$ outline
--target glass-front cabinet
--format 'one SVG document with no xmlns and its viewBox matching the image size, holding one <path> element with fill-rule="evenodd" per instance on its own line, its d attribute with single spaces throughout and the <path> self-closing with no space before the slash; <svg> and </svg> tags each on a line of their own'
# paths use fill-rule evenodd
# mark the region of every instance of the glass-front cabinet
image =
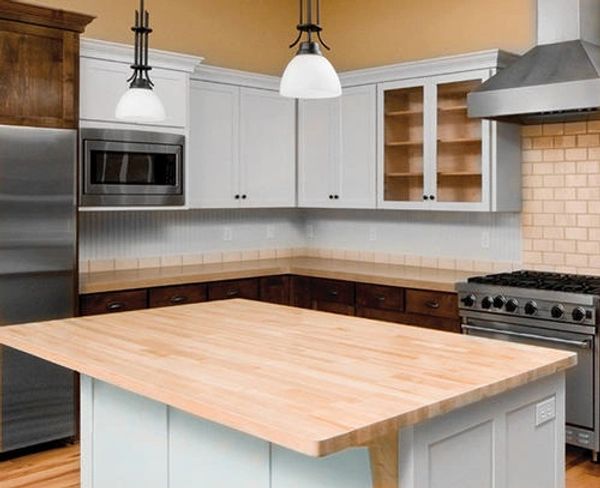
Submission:
<svg viewBox="0 0 600 488">
<path fill-rule="evenodd" d="M 387 82 L 379 85 L 380 138 L 379 165 L 379 208 L 484 211 L 518 210 L 521 204 L 520 199 L 495 198 L 497 191 L 512 182 L 516 175 L 520 175 L 520 148 L 517 128 L 493 122 L 469 118 L 467 111 L 467 95 L 493 73 L 490 69 L 397 82 Z M 502 158 L 508 159 L 504 168 L 499 168 Z"/>
</svg>

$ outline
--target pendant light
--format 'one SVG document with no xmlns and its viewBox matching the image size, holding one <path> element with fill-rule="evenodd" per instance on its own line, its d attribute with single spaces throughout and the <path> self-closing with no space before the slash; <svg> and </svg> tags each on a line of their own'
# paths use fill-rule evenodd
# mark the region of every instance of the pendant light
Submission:
<svg viewBox="0 0 600 488">
<path fill-rule="evenodd" d="M 131 29 L 135 34 L 134 64 L 130 65 L 133 70 L 132 76 L 127 80 L 130 84 L 128 89 L 118 102 L 115 113 L 117 119 L 125 121 L 150 123 L 163 121 L 166 117 L 166 112 L 160 99 L 152 89 L 154 85 L 149 76 L 149 72 L 152 68 L 148 64 L 148 38 L 152 30 L 149 26 L 149 14 L 144 7 L 144 0 L 140 0 L 140 10 L 135 12 L 135 24 Z"/>
<path fill-rule="evenodd" d="M 297 38 L 289 47 L 292 48 L 299 44 L 299 48 L 294 58 L 290 61 L 285 70 L 281 81 L 280 90 L 281 96 L 304 99 L 318 99 L 340 97 L 342 92 L 339 78 L 333 66 L 322 54 L 319 43 L 328 50 L 330 49 L 321 38 L 320 13 L 320 0 L 316 0 L 316 23 L 313 23 L 313 7 L 315 0 L 300 0 L 300 18 L 297 27 L 299 34 Z M 306 33 L 306 40 L 302 40 L 302 36 Z M 314 39 L 315 34 L 319 42 Z"/>
</svg>

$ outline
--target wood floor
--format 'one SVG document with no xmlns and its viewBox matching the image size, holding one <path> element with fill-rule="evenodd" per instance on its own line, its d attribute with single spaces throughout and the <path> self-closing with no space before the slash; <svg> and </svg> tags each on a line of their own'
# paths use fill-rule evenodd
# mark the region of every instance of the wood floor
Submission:
<svg viewBox="0 0 600 488">
<path fill-rule="evenodd" d="M 63 448 L 26 456 L 0 463 L 0 488 L 79 488 L 79 446 L 70 446 Z M 590 455 L 586 451 L 569 448 L 567 455 L 567 488 L 600 488 L 600 464 L 593 464 L 590 459 Z"/>
</svg>

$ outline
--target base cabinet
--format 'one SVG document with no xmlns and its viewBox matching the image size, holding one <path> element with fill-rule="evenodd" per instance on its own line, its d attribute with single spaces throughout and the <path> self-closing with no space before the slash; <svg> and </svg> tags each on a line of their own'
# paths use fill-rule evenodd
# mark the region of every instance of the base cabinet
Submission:
<svg viewBox="0 0 600 488">
<path fill-rule="evenodd" d="M 89 315 L 202 302 L 206 301 L 241 298 L 347 315 L 460 333 L 460 324 L 457 295 L 453 293 L 397 287 L 294 275 L 277 275 L 254 278 L 151 288 L 142 290 L 123 291 L 81 295 L 80 300 L 80 315 Z"/>
</svg>

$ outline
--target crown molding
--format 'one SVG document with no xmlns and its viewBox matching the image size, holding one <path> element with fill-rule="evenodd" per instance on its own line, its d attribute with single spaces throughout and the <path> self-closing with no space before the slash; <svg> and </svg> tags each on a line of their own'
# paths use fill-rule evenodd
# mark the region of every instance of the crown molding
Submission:
<svg viewBox="0 0 600 488">
<path fill-rule="evenodd" d="M 131 64 L 134 53 L 134 48 L 130 45 L 88 38 L 81 38 L 80 55 L 87 58 Z M 203 62 L 204 58 L 202 57 L 165 51 L 153 49 L 149 49 L 149 62 L 152 67 L 159 68 L 190 73 L 194 72 L 197 66 Z"/>
<path fill-rule="evenodd" d="M 204 81 L 245 86 L 255 88 L 259 88 L 271 90 L 279 90 L 280 78 L 276 76 L 262 74 L 202 64 L 197 66 L 191 77 L 192 80 Z"/>
<path fill-rule="evenodd" d="M 384 82 L 394 80 L 416 78 L 483 69 L 502 69 L 517 60 L 520 56 L 501 50 L 495 49 L 470 53 L 428 59 L 350 71 L 340 73 L 340 79 L 343 86 L 351 86 Z"/>
</svg>

